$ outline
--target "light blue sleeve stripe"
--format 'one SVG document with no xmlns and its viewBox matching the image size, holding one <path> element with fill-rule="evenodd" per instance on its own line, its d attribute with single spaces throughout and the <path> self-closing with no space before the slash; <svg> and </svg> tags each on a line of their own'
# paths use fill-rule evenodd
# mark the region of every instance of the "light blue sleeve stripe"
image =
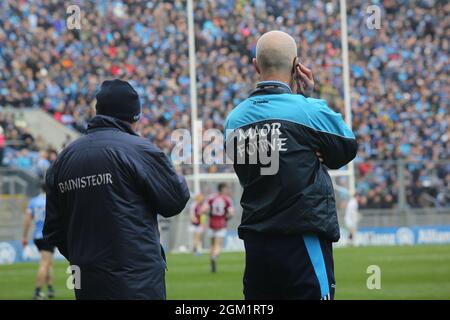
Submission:
<svg viewBox="0 0 450 320">
<path fill-rule="evenodd" d="M 307 248 L 308 254 L 313 265 L 314 270 L 319 282 L 321 291 L 321 298 L 326 297 L 330 293 L 328 280 L 326 268 L 321 248 L 320 242 L 317 236 L 313 235 L 304 235 L 303 237 L 306 248 Z"/>
</svg>

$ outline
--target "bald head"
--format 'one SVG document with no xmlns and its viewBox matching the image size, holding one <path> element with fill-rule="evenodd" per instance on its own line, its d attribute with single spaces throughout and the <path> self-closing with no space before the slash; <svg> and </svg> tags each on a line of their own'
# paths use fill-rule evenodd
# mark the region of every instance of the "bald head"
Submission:
<svg viewBox="0 0 450 320">
<path fill-rule="evenodd" d="M 256 62 L 258 71 L 264 78 L 264 75 L 268 76 L 275 75 L 289 76 L 292 72 L 293 62 L 297 54 L 297 46 L 293 37 L 286 33 L 281 31 L 271 31 L 264 34 L 258 39 L 256 49 Z"/>
</svg>

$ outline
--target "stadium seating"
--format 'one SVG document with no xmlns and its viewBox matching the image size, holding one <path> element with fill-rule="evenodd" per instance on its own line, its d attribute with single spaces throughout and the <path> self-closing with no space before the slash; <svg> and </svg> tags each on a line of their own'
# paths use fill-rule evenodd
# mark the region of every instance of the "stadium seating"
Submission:
<svg viewBox="0 0 450 320">
<path fill-rule="evenodd" d="M 168 154 L 173 146 L 169 136 L 175 128 L 190 128 L 189 86 L 186 8 L 183 1 L 82 1 L 81 9 L 84 14 L 80 31 L 68 31 L 65 26 L 66 8 L 48 0 L 37 1 L 1 1 L 0 9 L 0 106 L 37 107 L 46 110 L 58 121 L 81 132 L 85 129 L 87 120 L 93 116 L 95 91 L 103 79 L 119 77 L 130 80 L 140 94 L 144 108 L 138 131 Z M 385 160 L 402 160 L 408 186 L 407 204 L 412 207 L 432 206 L 450 207 L 450 170 L 448 162 L 438 162 L 449 159 L 448 33 L 449 4 L 444 1 L 422 1 L 418 3 L 405 0 L 386 1 L 382 11 L 382 29 L 369 30 L 365 25 L 366 1 L 348 1 L 353 124 L 360 146 L 357 162 L 358 191 L 365 197 L 365 206 L 369 208 L 392 208 L 398 201 L 397 164 Z M 315 95 L 328 99 L 336 110 L 343 111 L 339 8 L 336 1 L 259 1 L 195 0 L 195 23 L 199 111 L 205 128 L 223 129 L 223 122 L 228 112 L 251 91 L 257 78 L 251 64 L 257 37 L 267 30 L 280 29 L 294 35 L 299 43 L 302 59 L 312 67 L 316 81 Z M 22 140 L 23 146 L 4 156 L 3 164 L 32 169 L 37 162 L 29 160 L 29 152 L 47 149 L 21 128 L 15 125 L 15 120 L 0 110 L 0 120 L 7 140 Z M 201 168 L 212 172 L 231 170 L 229 166 L 206 167 Z M 188 166 L 184 173 L 191 173 Z"/>
</svg>

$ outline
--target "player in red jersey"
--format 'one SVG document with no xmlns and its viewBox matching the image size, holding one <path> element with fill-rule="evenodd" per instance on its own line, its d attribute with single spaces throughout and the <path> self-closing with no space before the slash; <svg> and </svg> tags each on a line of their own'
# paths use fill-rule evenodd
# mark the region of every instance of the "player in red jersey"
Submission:
<svg viewBox="0 0 450 320">
<path fill-rule="evenodd" d="M 209 198 L 208 203 L 210 209 L 209 218 L 209 222 L 211 241 L 211 249 L 210 253 L 211 265 L 211 270 L 214 274 L 217 269 L 216 264 L 216 260 L 220 253 L 222 248 L 224 238 L 227 230 L 226 228 L 227 222 L 234 214 L 234 210 L 230 196 L 230 189 L 228 185 L 224 183 L 220 183 L 218 186 L 218 193 Z"/>
<path fill-rule="evenodd" d="M 197 194 L 194 201 L 190 207 L 191 223 L 191 227 L 193 234 L 193 250 L 194 254 L 198 254 L 202 238 L 205 228 L 205 219 L 203 219 L 208 211 L 208 205 L 205 201 L 203 194 Z"/>
</svg>

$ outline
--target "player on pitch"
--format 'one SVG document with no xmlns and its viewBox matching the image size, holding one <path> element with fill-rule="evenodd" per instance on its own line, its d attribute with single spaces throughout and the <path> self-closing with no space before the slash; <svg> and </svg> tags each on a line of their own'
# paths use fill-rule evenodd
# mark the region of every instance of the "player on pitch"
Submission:
<svg viewBox="0 0 450 320">
<path fill-rule="evenodd" d="M 205 198 L 203 194 L 200 193 L 195 196 L 194 202 L 193 202 L 190 207 L 191 224 L 191 228 L 193 235 L 193 253 L 196 255 L 200 255 L 200 248 L 202 244 L 203 235 L 205 230 L 205 216 L 208 211 L 208 206 L 206 202 L 205 203 Z"/>
<path fill-rule="evenodd" d="M 33 300 L 44 300 L 46 297 L 42 290 L 45 283 L 47 286 L 47 298 L 55 298 L 55 292 L 53 286 L 53 256 L 55 247 L 49 244 L 43 237 L 43 229 L 45 218 L 46 197 L 45 190 L 45 184 L 42 182 L 40 194 L 30 200 L 23 223 L 23 237 L 22 244 L 25 248 L 28 244 L 28 233 L 30 229 L 31 223 L 34 219 L 34 225 L 33 240 L 40 254 L 40 259 L 38 271 L 36 277 L 36 285 Z"/>
<path fill-rule="evenodd" d="M 223 244 L 223 242 L 227 232 L 227 221 L 232 218 L 234 214 L 234 210 L 230 196 L 230 191 L 229 186 L 225 183 L 219 183 L 218 188 L 218 193 L 213 195 L 209 198 L 208 203 L 210 209 L 209 214 L 209 233 L 211 240 L 210 258 L 211 272 L 214 273 L 217 271 L 217 259 L 221 252 Z"/>
<path fill-rule="evenodd" d="M 358 246 L 357 240 L 358 224 L 361 218 L 359 211 L 359 205 L 358 201 L 359 197 L 358 193 L 350 196 L 350 198 L 345 209 L 345 213 L 344 218 L 345 225 L 349 233 L 348 239 L 348 243 L 353 246 Z"/>
<path fill-rule="evenodd" d="M 243 212 L 242 220 L 237 232 L 244 241 L 246 253 L 246 264 L 243 283 L 245 299 L 333 299 L 335 286 L 332 251 L 332 243 L 340 238 L 332 181 L 326 169 L 338 169 L 352 160 L 356 156 L 357 145 L 354 135 L 344 122 L 341 115 L 331 110 L 325 101 L 308 97 L 314 86 L 312 72 L 299 61 L 295 39 L 281 31 L 272 31 L 261 36 L 257 42 L 254 66 L 261 79 L 254 92 L 228 115 L 225 126 L 227 141 L 227 154 L 234 162 L 234 168 L 244 190 L 241 201 Z M 274 173 L 263 170 L 277 160 Z M 265 149 L 269 151 L 271 162 L 262 161 Z M 258 161 L 246 161 L 254 157 L 255 143 L 258 148 Z"/>
</svg>

